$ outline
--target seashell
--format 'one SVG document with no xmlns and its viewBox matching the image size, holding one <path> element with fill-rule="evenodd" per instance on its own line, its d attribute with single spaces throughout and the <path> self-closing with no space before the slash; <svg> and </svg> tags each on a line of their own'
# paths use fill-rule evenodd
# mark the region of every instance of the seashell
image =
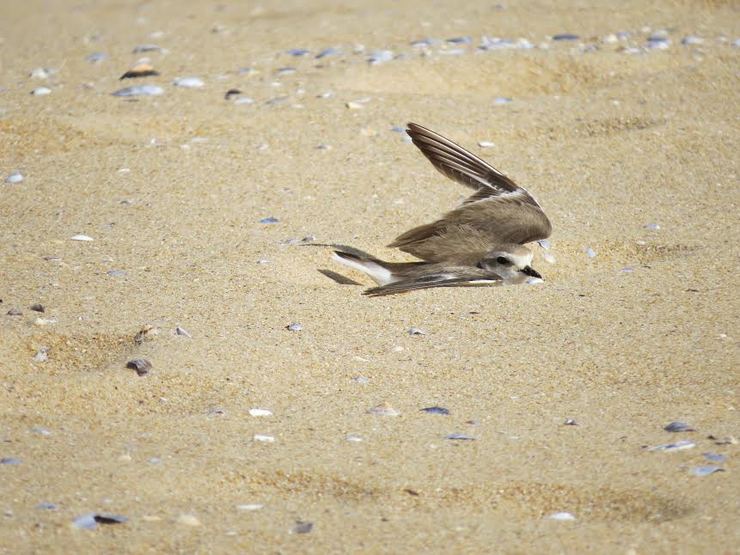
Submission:
<svg viewBox="0 0 740 555">
<path fill-rule="evenodd" d="M 94 239 L 93 238 L 83 234 L 77 234 L 70 238 L 71 240 L 76 241 L 80 241 L 87 242 L 94 241 Z"/>
<path fill-rule="evenodd" d="M 452 433 L 445 436 L 445 439 L 449 440 L 458 441 L 475 441 L 476 439 L 475 437 L 468 435 L 460 433 Z"/>
<path fill-rule="evenodd" d="M 358 443 L 364 441 L 362 437 L 358 434 L 350 433 L 345 436 L 346 441 Z"/>
<path fill-rule="evenodd" d="M 341 54 L 341 50 L 337 48 L 333 47 L 329 47 L 320 51 L 315 57 L 317 59 L 321 59 L 325 57 L 337 55 Z"/>
<path fill-rule="evenodd" d="M 45 362 L 47 361 L 49 357 L 48 358 L 49 347 L 40 347 L 33 358 L 34 362 Z"/>
<path fill-rule="evenodd" d="M 12 457 L 3 457 L 1 458 L 0 459 L 0 465 L 20 465 L 22 461 L 20 459 Z"/>
<path fill-rule="evenodd" d="M 593 258 L 597 256 L 597 254 L 591 247 L 587 247 L 584 252 L 589 258 Z"/>
<path fill-rule="evenodd" d="M 201 524 L 200 520 L 194 515 L 190 514 L 181 514 L 177 519 L 177 523 L 189 526 L 194 527 L 200 526 Z"/>
<path fill-rule="evenodd" d="M 425 38 L 421 39 L 414 40 L 409 43 L 411 47 L 418 48 L 426 48 L 430 47 L 439 42 L 438 40 L 430 38 Z"/>
<path fill-rule="evenodd" d="M 445 415 L 449 415 L 450 413 L 449 409 L 443 407 L 437 406 L 433 406 L 420 409 L 421 412 L 425 412 L 431 414 Z"/>
<path fill-rule="evenodd" d="M 243 92 L 240 90 L 235 88 L 231 88 L 233 89 L 230 89 L 225 93 L 224 98 L 226 100 L 230 100 L 231 97 L 240 95 Z"/>
<path fill-rule="evenodd" d="M 387 62 L 393 60 L 394 56 L 393 51 L 389 50 L 376 50 L 371 53 L 367 59 L 368 63 L 372 65 L 376 65 Z"/>
<path fill-rule="evenodd" d="M 188 338 L 192 338 L 192 335 L 185 329 L 179 326 L 177 326 L 174 331 L 174 334 L 178 336 L 183 336 Z"/>
<path fill-rule="evenodd" d="M 274 224 L 279 222 L 278 218 L 277 218 L 270 216 L 271 217 L 266 217 L 259 220 L 259 223 L 264 224 Z"/>
<path fill-rule="evenodd" d="M 577 421 L 571 418 L 567 418 L 563 423 L 563 425 L 574 426 L 578 426 Z"/>
<path fill-rule="evenodd" d="M 456 37 L 445 39 L 445 42 L 452 44 L 471 44 L 473 39 L 469 36 L 462 36 L 460 37 Z"/>
<path fill-rule="evenodd" d="M 40 317 L 37 317 L 33 322 L 34 325 L 41 326 L 51 325 L 56 323 L 58 321 L 54 318 L 50 318 L 48 319 Z"/>
<path fill-rule="evenodd" d="M 681 43 L 683 45 L 697 45 L 702 44 L 704 43 L 704 39 L 700 37 L 689 35 L 682 38 Z"/>
<path fill-rule="evenodd" d="M 55 69 L 39 67 L 32 70 L 29 75 L 32 78 L 41 79 L 45 79 L 49 78 L 52 74 L 57 73 Z"/>
<path fill-rule="evenodd" d="M 419 328 L 413 327 L 408 329 L 407 333 L 412 336 L 421 336 L 426 335 L 426 332 Z"/>
<path fill-rule="evenodd" d="M 646 224 L 644 227 L 649 230 L 654 231 L 660 230 L 660 225 L 656 223 L 648 223 L 650 224 Z"/>
<path fill-rule="evenodd" d="M 551 247 L 551 243 L 548 239 L 538 240 L 537 242 L 542 249 L 549 250 Z"/>
<path fill-rule="evenodd" d="M 260 434 L 255 434 L 253 437 L 253 441 L 258 442 L 268 443 L 272 443 L 276 442 L 274 437 L 270 435 Z"/>
<path fill-rule="evenodd" d="M 702 477 L 707 476 L 713 474 L 717 472 L 723 472 L 726 470 L 721 467 L 713 465 L 708 465 L 704 466 L 693 467 L 690 471 L 690 473 L 695 476 Z"/>
<path fill-rule="evenodd" d="M 548 515 L 546 518 L 550 520 L 563 521 L 575 521 L 576 517 L 572 514 L 568 512 L 558 512 Z"/>
<path fill-rule="evenodd" d="M 295 526 L 291 529 L 291 533 L 296 534 L 306 534 L 311 532 L 314 526 L 312 522 L 297 520 Z"/>
<path fill-rule="evenodd" d="M 35 96 L 42 96 L 50 94 L 52 91 L 50 88 L 46 87 L 38 87 L 34 89 L 29 93 Z"/>
<path fill-rule="evenodd" d="M 138 78 L 152 76 L 159 76 L 160 74 L 151 64 L 144 62 L 140 62 L 127 71 L 121 76 L 119 80 L 130 78 Z"/>
<path fill-rule="evenodd" d="M 20 183 L 24 180 L 24 176 L 22 174 L 19 170 L 14 170 L 4 179 L 5 183 L 12 184 Z"/>
<path fill-rule="evenodd" d="M 674 443 L 664 444 L 646 448 L 649 451 L 658 451 L 671 452 L 690 449 L 695 447 L 695 443 L 691 441 L 687 440 L 682 440 Z"/>
<path fill-rule="evenodd" d="M 491 148 L 495 147 L 495 143 L 491 141 L 487 141 L 483 140 L 485 141 L 479 141 L 477 145 L 481 148 Z"/>
<path fill-rule="evenodd" d="M 85 59 L 87 62 L 92 63 L 94 64 L 99 63 L 107 59 L 107 54 L 106 54 L 102 52 L 96 52 L 88 55 Z"/>
<path fill-rule="evenodd" d="M 127 362 L 126 367 L 127 368 L 136 370 L 137 375 L 142 376 L 146 375 L 151 370 L 152 366 L 151 362 L 146 359 L 140 358 L 136 358 L 138 359 L 133 359 Z"/>
<path fill-rule="evenodd" d="M 184 88 L 200 88 L 204 86 L 203 80 L 198 77 L 188 77 L 176 78 L 172 83 L 174 86 Z"/>
<path fill-rule="evenodd" d="M 111 525 L 124 523 L 128 521 L 127 517 L 120 515 L 93 513 L 87 513 L 89 514 L 82 515 L 74 519 L 73 524 L 76 528 L 92 530 L 96 529 L 98 524 Z"/>
<path fill-rule="evenodd" d="M 264 508 L 264 504 L 259 504 L 254 503 L 250 504 L 242 504 L 236 505 L 236 509 L 242 511 L 255 511 L 260 510 Z"/>
<path fill-rule="evenodd" d="M 275 71 L 276 75 L 282 76 L 295 74 L 297 71 L 297 69 L 293 67 L 283 67 L 276 70 Z"/>
<path fill-rule="evenodd" d="M 296 49 L 291 49 L 287 51 L 288 54 L 295 57 L 301 57 L 306 56 L 311 53 L 310 52 L 309 50 L 301 48 L 294 48 Z"/>
<path fill-rule="evenodd" d="M 666 431 L 671 432 L 692 432 L 697 431 L 688 424 L 684 422 L 677 421 L 673 421 L 662 428 Z"/>
<path fill-rule="evenodd" d="M 502 105 L 507 104 L 513 102 L 513 99 L 508 97 L 495 97 L 493 100 L 493 104 L 496 105 Z"/>
<path fill-rule="evenodd" d="M 22 311 L 16 308 L 12 308 L 7 311 L 6 315 L 11 316 L 22 316 Z"/>
<path fill-rule="evenodd" d="M 125 277 L 127 274 L 127 272 L 123 270 L 117 269 L 111 269 L 106 272 L 107 275 L 111 277 Z"/>
<path fill-rule="evenodd" d="M 713 462 L 718 462 L 720 463 L 725 461 L 727 456 L 720 454 L 708 452 L 706 452 L 702 454 L 705 459 L 710 461 Z"/>
<path fill-rule="evenodd" d="M 298 332 L 302 330 L 303 329 L 301 324 L 296 322 L 290 324 L 286 326 L 286 329 L 293 332 Z"/>
<path fill-rule="evenodd" d="M 155 336 L 159 334 L 159 329 L 154 326 L 148 324 L 144 325 L 134 337 L 134 344 L 140 345 L 147 341 L 153 340 Z"/>
<path fill-rule="evenodd" d="M 248 411 L 250 415 L 250 416 L 257 417 L 261 417 L 272 416 L 273 414 L 270 410 L 266 409 L 258 408 L 253 408 Z"/>
<path fill-rule="evenodd" d="M 555 41 L 575 41 L 580 39 L 581 38 L 577 35 L 570 33 L 560 33 L 562 34 L 557 34 L 553 36 L 552 35 L 552 40 Z"/>
<path fill-rule="evenodd" d="M 368 409 L 367 413 L 378 416 L 382 416 L 395 417 L 400 415 L 400 412 L 393 408 L 389 405 L 386 402 L 377 406 Z"/>
<path fill-rule="evenodd" d="M 161 47 L 155 44 L 144 44 L 140 45 L 136 45 L 132 51 L 135 54 L 149 52 L 162 52 L 163 50 Z"/>
<path fill-rule="evenodd" d="M 239 105 L 250 105 L 255 103 L 255 100 L 249 97 L 241 97 L 236 100 L 235 100 L 234 104 Z"/>
<path fill-rule="evenodd" d="M 154 85 L 139 85 L 135 86 L 127 87 L 118 90 L 112 93 L 113 96 L 122 97 L 145 96 L 156 96 L 161 95 L 165 92 L 162 87 Z"/>
</svg>

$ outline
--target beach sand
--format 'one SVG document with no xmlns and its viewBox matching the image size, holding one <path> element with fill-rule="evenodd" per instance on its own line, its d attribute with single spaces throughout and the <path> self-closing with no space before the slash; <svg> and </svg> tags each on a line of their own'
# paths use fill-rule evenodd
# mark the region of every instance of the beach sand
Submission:
<svg viewBox="0 0 740 555">
<path fill-rule="evenodd" d="M 19 169 L 21 183 L 0 183 L 0 465 L 0 553 L 738 553 L 739 540 L 738 417 L 738 84 L 740 19 L 732 2 L 578 2 L 448 2 L 256 3 L 177 1 L 80 3 L 31 1 L 4 3 L 0 22 L 0 179 Z M 536 196 L 554 224 L 550 265 L 536 244 L 534 265 L 546 279 L 540 286 L 434 289 L 388 298 L 362 297 L 367 278 L 334 264 L 327 248 L 296 245 L 303 238 L 351 245 L 396 262 L 411 257 L 384 247 L 405 229 L 436 219 L 470 192 L 445 178 L 396 130 L 410 120 L 432 128 L 485 158 Z M 528 40 L 535 47 L 477 51 L 482 35 Z M 125 515 L 127 522 L 80 530 L 73 521 L 86 513 Z M 160 97 L 118 98 L 110 93 L 142 82 L 163 87 Z M 119 76 L 145 55 L 161 76 L 120 81 Z M 436 43 L 426 49 L 409 45 L 413 39 L 468 37 L 473 44 Z M 141 378 L 125 364 L 136 357 L 151 360 L 152 370 Z M 191 75 L 205 81 L 199 90 L 172 86 L 172 80 Z M 363 285 L 338 285 L 317 270 L 338 271 Z M 695 447 L 669 452 L 644 448 L 689 439 Z M 671 433 L 662 428 L 673 420 L 688 422 L 696 431 Z M 396 59 L 373 65 L 366 58 L 376 51 L 391 50 Z M 655 32 L 671 41 L 665 49 L 644 47 Z M 394 417 L 367 413 L 383 403 L 401 413 Z M 697 477 L 692 470 L 710 464 L 723 470 Z M 232 87 L 255 102 L 223 98 Z M 156 44 L 165 50 L 132 54 L 142 44 Z M 550 35 L 578 33 L 576 41 L 552 41 Z M 420 411 L 432 405 L 449 409 L 449 416 Z M 316 60 L 315 54 L 330 46 L 342 51 Z M 46 78 L 28 75 L 36 68 L 54 69 Z M 701 44 L 680 44 L 688 34 L 705 39 Z M 293 58 L 290 48 L 307 48 L 312 54 Z M 250 416 L 252 408 L 270 409 L 272 416 Z M 108 56 L 96 64 L 85 59 L 96 51 Z M 575 521 L 547 518 L 566 511 Z M 446 440 L 454 432 L 475 440 Z"/>
</svg>

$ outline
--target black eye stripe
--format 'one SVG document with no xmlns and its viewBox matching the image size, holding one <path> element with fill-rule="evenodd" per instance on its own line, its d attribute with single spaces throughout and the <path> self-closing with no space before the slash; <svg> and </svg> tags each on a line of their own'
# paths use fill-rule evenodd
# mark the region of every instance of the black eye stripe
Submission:
<svg viewBox="0 0 740 555">
<path fill-rule="evenodd" d="M 502 256 L 500 256 L 495 260 L 500 264 L 504 265 L 508 265 L 512 264 L 512 262 L 506 258 Z"/>
</svg>

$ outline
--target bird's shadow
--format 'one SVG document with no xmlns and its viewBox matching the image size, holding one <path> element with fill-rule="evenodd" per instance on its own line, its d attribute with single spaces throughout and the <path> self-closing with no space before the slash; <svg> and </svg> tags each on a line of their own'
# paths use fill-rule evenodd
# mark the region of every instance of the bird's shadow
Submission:
<svg viewBox="0 0 740 555">
<path fill-rule="evenodd" d="M 317 271 L 335 282 L 341 285 L 362 285 L 362 284 L 343 275 L 331 270 L 327 269 L 318 269 Z"/>
</svg>

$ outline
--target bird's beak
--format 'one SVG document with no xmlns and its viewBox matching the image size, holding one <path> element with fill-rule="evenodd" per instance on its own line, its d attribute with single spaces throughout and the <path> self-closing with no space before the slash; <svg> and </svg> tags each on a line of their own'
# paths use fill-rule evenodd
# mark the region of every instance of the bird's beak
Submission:
<svg viewBox="0 0 740 555">
<path fill-rule="evenodd" d="M 530 266 L 527 266 L 521 270 L 523 274 L 533 277 L 537 278 L 542 279 L 542 276 L 535 270 Z"/>
</svg>

